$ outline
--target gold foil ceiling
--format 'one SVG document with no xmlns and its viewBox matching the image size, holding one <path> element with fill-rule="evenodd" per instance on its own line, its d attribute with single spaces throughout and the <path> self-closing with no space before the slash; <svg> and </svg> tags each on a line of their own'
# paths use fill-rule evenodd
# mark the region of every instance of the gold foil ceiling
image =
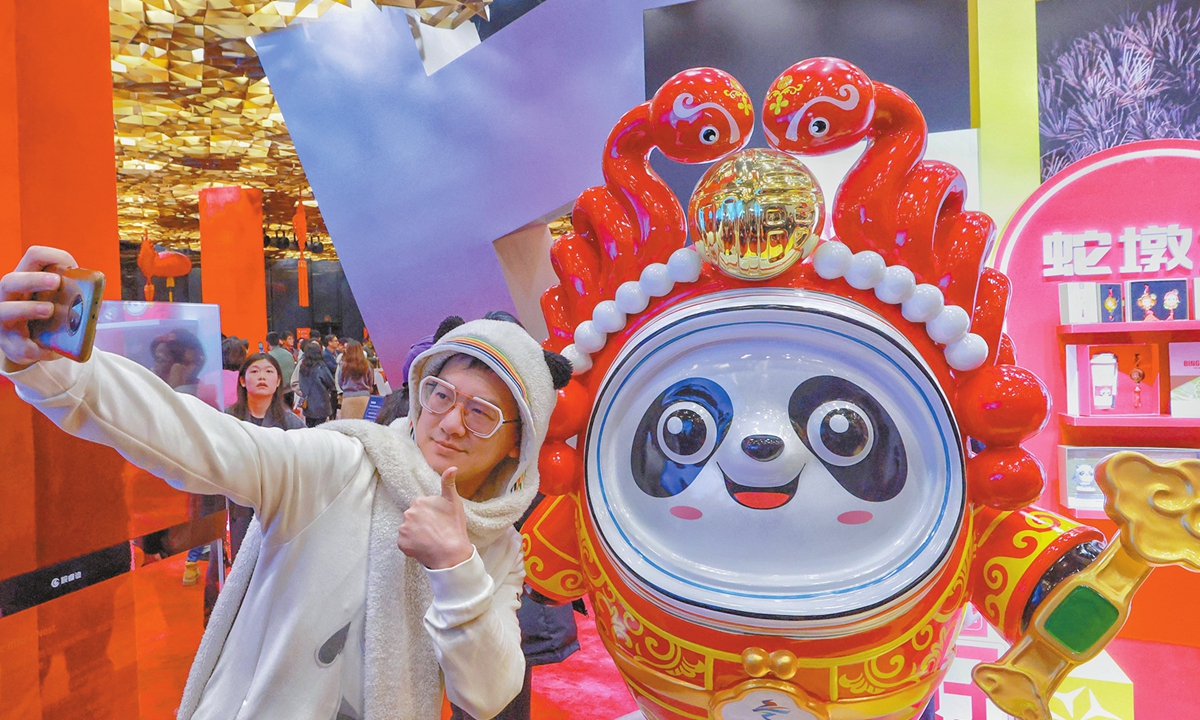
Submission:
<svg viewBox="0 0 1200 720">
<path fill-rule="evenodd" d="M 456 28 L 476 15 L 482 16 L 485 20 L 489 18 L 487 6 L 491 4 L 492 0 L 481 0 L 460 2 L 459 0 L 374 0 L 376 5 L 396 7 L 415 10 L 421 22 L 438 28 Z"/>
<path fill-rule="evenodd" d="M 296 2 L 252 0 L 109 0 L 120 233 L 124 241 L 140 241 L 145 230 L 152 239 L 170 244 L 193 244 L 199 239 L 198 192 L 205 187 L 230 184 L 264 190 L 264 223 L 268 228 L 289 227 L 298 197 L 309 207 L 309 229 L 318 234 L 326 231 L 265 74 L 252 45 L 253 37 L 285 26 L 299 18 L 316 18 L 335 4 L 348 4 L 349 0 L 300 0 Z M 492 1 L 458 2 L 451 0 L 374 0 L 376 4 L 405 8 L 418 14 L 422 22 L 441 27 L 456 27 L 476 15 L 487 17 L 486 6 Z"/>
<path fill-rule="evenodd" d="M 199 232 L 197 204 L 199 189 L 216 185 L 240 185 L 264 190 L 264 223 L 289 225 L 298 197 L 316 206 L 265 74 L 248 38 L 283 26 L 298 16 L 316 17 L 334 3 L 330 0 L 295 3 L 237 0 L 109 0 L 120 230 L 123 240 L 140 240 L 144 229 L 152 239 L 174 243 L 198 240 Z M 309 223 L 323 230 L 318 212 L 312 211 Z"/>
</svg>

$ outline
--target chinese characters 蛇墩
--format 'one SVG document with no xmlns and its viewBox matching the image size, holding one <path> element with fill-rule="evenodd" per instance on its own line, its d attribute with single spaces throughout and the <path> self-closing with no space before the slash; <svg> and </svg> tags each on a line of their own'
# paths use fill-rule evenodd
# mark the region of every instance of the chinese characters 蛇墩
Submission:
<svg viewBox="0 0 1200 720">
<path fill-rule="evenodd" d="M 1181 227 L 1177 223 L 1164 226 L 1150 225 L 1139 230 L 1133 227 L 1126 227 L 1119 238 L 1122 263 L 1117 269 L 1120 274 L 1151 273 L 1178 268 L 1190 270 L 1195 266 L 1189 255 L 1193 239 L 1193 229 Z M 1114 245 L 1111 234 L 1092 229 L 1078 233 L 1056 232 L 1043 236 L 1043 277 L 1107 276 L 1113 273 L 1111 264 L 1103 264 Z"/>
</svg>

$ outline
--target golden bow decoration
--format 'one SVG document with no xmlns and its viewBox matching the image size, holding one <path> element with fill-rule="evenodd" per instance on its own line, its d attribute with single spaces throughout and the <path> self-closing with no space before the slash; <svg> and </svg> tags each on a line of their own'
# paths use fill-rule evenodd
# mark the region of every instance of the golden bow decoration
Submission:
<svg viewBox="0 0 1200 720">
<path fill-rule="evenodd" d="M 1128 615 L 1132 596 L 1154 567 L 1175 564 L 1200 573 L 1200 460 L 1177 461 L 1161 465 L 1138 453 L 1125 451 L 1108 456 L 1096 469 L 1096 481 L 1106 495 L 1105 511 L 1118 526 L 1118 534 L 1090 566 L 1059 584 L 1035 611 L 1026 633 L 995 663 L 979 664 L 972 673 L 976 683 L 1000 709 L 1022 720 L 1051 720 L 1048 702 L 1060 684 L 1074 668 L 1096 656 L 1120 630 Z"/>
</svg>

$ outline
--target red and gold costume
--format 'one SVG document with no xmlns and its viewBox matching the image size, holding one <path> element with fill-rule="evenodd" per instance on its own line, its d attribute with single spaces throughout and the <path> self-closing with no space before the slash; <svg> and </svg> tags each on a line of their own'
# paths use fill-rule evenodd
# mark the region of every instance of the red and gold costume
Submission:
<svg viewBox="0 0 1200 720">
<path fill-rule="evenodd" d="M 528 586 L 556 603 L 590 595 L 601 637 L 648 719 L 797 717 L 906 720 L 921 715 L 951 662 L 968 601 L 1011 642 L 1025 635 L 1033 610 L 1061 581 L 1093 561 L 1106 539 L 1098 531 L 1029 506 L 1044 488 L 1042 466 L 1019 444 L 1042 428 L 1049 400 L 1038 378 L 1016 365 L 1012 344 L 1002 332 L 1010 289 L 1006 276 L 982 266 L 995 231 L 990 217 L 964 210 L 965 182 L 953 165 L 923 160 L 926 124 L 911 99 L 843 61 L 820 57 L 794 65 L 773 84 L 762 106 L 763 129 L 773 150 L 743 150 L 753 128 L 753 106 L 737 81 L 719 70 L 681 72 L 618 123 L 603 154 L 604 185 L 582 193 L 573 212 L 574 231 L 556 242 L 551 255 L 560 282 L 542 297 L 552 348 L 573 360 L 576 377 L 561 394 L 540 463 L 545 500 L 524 526 Z M 867 148 L 839 187 L 830 212 L 835 236 L 819 243 L 825 203 L 797 156 L 847 149 L 865 138 Z M 679 162 L 718 162 L 702 179 L 687 211 L 647 164 L 653 148 Z"/>
</svg>

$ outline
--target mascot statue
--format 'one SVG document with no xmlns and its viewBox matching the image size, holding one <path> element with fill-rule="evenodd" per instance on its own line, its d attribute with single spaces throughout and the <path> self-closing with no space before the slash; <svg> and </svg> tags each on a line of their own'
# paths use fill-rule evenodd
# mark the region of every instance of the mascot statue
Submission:
<svg viewBox="0 0 1200 720">
<path fill-rule="evenodd" d="M 1200 565 L 1200 462 L 1156 464 L 1124 452 L 1097 467 L 1095 476 L 1122 531 L 1111 543 L 1097 530 L 1029 506 L 1044 489 L 1043 467 L 1020 443 L 1044 427 L 1050 400 L 1039 379 L 1016 364 L 1014 348 L 1003 330 L 1010 288 L 1007 276 L 984 265 L 996 229 L 987 214 L 966 211 L 964 176 L 950 164 L 924 160 L 927 126 L 913 100 L 841 59 L 816 58 L 797 63 L 773 82 L 761 110 L 768 149 L 744 149 L 755 124 L 753 103 L 735 78 L 714 68 L 683 71 L 619 121 L 604 147 L 602 185 L 583 192 L 573 208 L 573 231 L 555 242 L 551 258 L 559 281 L 541 299 L 550 334 L 546 346 L 573 360 L 575 376 L 561 394 L 539 465 L 546 497 L 524 527 L 530 591 L 559 603 L 590 595 L 600 636 L 648 720 L 910 719 L 921 716 L 950 665 L 967 603 L 972 603 L 1014 646 L 998 663 L 976 667 L 975 680 L 1003 710 L 1022 718 L 1049 718 L 1047 702 L 1067 672 L 1099 652 L 1121 627 L 1133 592 L 1154 564 Z M 821 241 L 826 209 L 821 190 L 799 157 L 846 149 L 865 139 L 865 149 L 831 202 L 832 237 Z M 647 162 L 653 149 L 678 162 L 712 162 L 685 209 Z"/>
</svg>

